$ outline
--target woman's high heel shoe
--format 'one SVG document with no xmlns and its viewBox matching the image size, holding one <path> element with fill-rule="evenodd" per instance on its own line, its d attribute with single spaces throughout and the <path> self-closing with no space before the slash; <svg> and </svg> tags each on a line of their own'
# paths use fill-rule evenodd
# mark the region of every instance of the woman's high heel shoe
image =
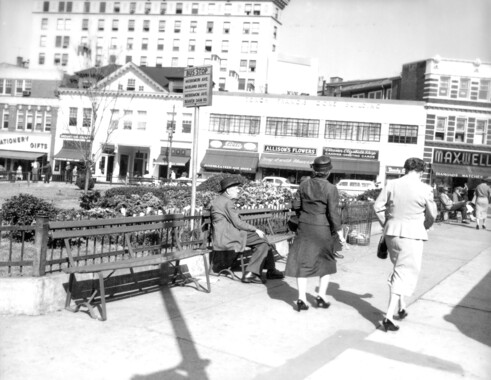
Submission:
<svg viewBox="0 0 491 380">
<path fill-rule="evenodd" d="M 404 309 L 402 309 L 398 311 L 398 316 L 399 320 L 402 320 L 408 316 L 408 314 L 406 310 Z"/>
<path fill-rule="evenodd" d="M 300 312 L 302 310 L 308 310 L 309 308 L 310 307 L 306 305 L 303 301 L 299 299 L 296 303 L 297 307 L 297 311 Z"/>
<path fill-rule="evenodd" d="M 319 296 L 317 296 L 316 299 L 316 303 L 318 308 L 322 308 L 326 309 L 329 308 L 330 304 L 330 303 L 325 301 L 324 299 Z"/>
<path fill-rule="evenodd" d="M 389 331 L 397 331 L 399 330 L 399 326 L 395 325 L 392 321 L 386 318 L 385 318 L 382 323 L 384 328 L 386 332 Z"/>
</svg>

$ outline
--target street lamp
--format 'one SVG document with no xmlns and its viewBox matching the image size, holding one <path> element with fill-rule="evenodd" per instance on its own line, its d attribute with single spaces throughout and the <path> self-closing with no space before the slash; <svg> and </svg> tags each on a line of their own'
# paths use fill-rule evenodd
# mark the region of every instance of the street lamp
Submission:
<svg viewBox="0 0 491 380">
<path fill-rule="evenodd" d="M 175 131 L 175 123 L 174 119 L 175 111 L 175 104 L 173 107 L 172 119 L 171 121 L 167 121 L 167 130 L 169 141 L 169 148 L 167 154 L 168 169 L 167 172 L 167 179 L 171 178 L 170 177 L 171 170 L 172 166 L 171 162 L 172 152 L 171 154 L 172 147 L 172 143 L 173 135 Z"/>
</svg>

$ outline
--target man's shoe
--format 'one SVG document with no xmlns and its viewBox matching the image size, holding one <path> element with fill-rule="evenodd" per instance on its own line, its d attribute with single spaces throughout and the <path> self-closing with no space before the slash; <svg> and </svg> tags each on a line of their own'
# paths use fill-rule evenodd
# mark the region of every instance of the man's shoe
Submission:
<svg viewBox="0 0 491 380">
<path fill-rule="evenodd" d="M 469 224 L 471 223 L 467 220 L 462 220 L 462 224 Z"/>
<path fill-rule="evenodd" d="M 251 283 L 258 284 L 262 284 L 263 282 L 260 276 L 255 274 L 251 272 L 246 272 L 241 281 L 244 283 Z"/>
<path fill-rule="evenodd" d="M 333 255 L 335 258 L 341 259 L 345 258 L 343 257 L 345 256 L 337 252 L 334 252 Z"/>
<path fill-rule="evenodd" d="M 284 274 L 280 271 L 276 269 L 271 269 L 269 270 L 268 270 L 266 275 L 267 279 L 275 280 L 276 279 L 282 279 L 284 278 Z"/>
</svg>

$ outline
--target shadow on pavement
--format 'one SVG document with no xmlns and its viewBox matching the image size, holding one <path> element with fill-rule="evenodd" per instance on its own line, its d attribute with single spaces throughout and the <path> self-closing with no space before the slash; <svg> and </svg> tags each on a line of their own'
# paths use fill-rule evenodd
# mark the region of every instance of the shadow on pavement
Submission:
<svg viewBox="0 0 491 380">
<path fill-rule="evenodd" d="M 490 313 L 489 306 L 491 303 L 491 271 L 453 308 L 452 312 L 444 317 L 445 320 L 453 324 L 464 334 L 472 339 L 491 347 L 491 331 L 488 327 L 490 319 Z M 484 308 L 479 308 L 480 304 Z"/>
<path fill-rule="evenodd" d="M 383 312 L 373 306 L 368 302 L 363 299 L 365 299 L 374 297 L 369 293 L 362 294 L 358 294 L 348 291 L 341 289 L 339 284 L 335 282 L 330 282 L 327 292 L 327 294 L 333 297 L 337 301 L 345 304 L 352 307 L 357 310 L 359 314 L 369 321 L 376 327 L 380 326 L 381 315 Z"/>
<path fill-rule="evenodd" d="M 199 358 L 200 357 L 193 342 L 193 338 L 189 330 L 183 317 L 170 318 L 176 338 L 176 341 L 179 348 L 182 359 L 180 364 L 175 367 L 145 375 L 135 375 L 130 380 L 159 380 L 163 379 L 170 380 L 193 379 L 207 380 L 208 378 L 205 369 L 211 360 Z M 182 315 L 176 302 L 171 290 L 167 287 L 163 287 L 161 291 L 163 302 L 169 315 Z M 161 355 L 165 355 L 164 351 Z"/>
</svg>

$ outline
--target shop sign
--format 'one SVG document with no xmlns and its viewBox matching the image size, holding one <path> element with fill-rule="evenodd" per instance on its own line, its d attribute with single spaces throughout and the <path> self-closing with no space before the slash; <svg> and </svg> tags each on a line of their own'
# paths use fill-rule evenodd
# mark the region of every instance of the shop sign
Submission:
<svg viewBox="0 0 491 380">
<path fill-rule="evenodd" d="M 60 138 L 63 139 L 75 140 L 82 141 L 86 141 L 90 139 L 90 135 L 80 134 L 62 133 L 64 134 L 60 134 Z"/>
<path fill-rule="evenodd" d="M 403 175 L 405 174 L 405 170 L 404 167 L 388 166 L 386 166 L 386 174 Z"/>
<path fill-rule="evenodd" d="M 183 86 L 184 103 L 184 107 L 189 107 L 210 106 L 212 103 L 212 88 L 213 84 L 212 79 L 212 66 L 197 66 L 184 69 L 184 82 Z"/>
<path fill-rule="evenodd" d="M 0 149 L 20 151 L 24 151 L 43 152 L 48 153 L 49 148 L 51 135 L 43 136 L 37 136 L 30 134 L 11 134 L 9 133 L 0 135 Z"/>
<path fill-rule="evenodd" d="M 290 147 L 279 146 L 269 145 L 265 145 L 264 150 L 265 153 L 269 153 L 290 154 L 301 155 L 314 156 L 318 153 L 317 152 L 316 148 L 312 148 Z"/>
<path fill-rule="evenodd" d="M 487 167 L 491 167 L 491 153 L 475 152 L 461 151 L 442 149 L 434 149 L 434 153 L 433 162 L 438 163 L 452 165 L 464 166 Z"/>
<path fill-rule="evenodd" d="M 256 152 L 258 151 L 258 147 L 257 143 L 226 140 L 209 140 L 209 148 L 215 149 L 226 150 L 241 151 Z"/>
<path fill-rule="evenodd" d="M 172 148 L 171 151 L 172 156 L 189 157 L 191 156 L 191 149 L 179 148 Z M 161 155 L 167 155 L 168 153 L 168 147 L 161 147 Z"/>
<path fill-rule="evenodd" d="M 376 150 L 354 149 L 348 148 L 323 147 L 323 154 L 332 157 L 354 158 L 361 159 L 378 160 L 378 151 Z"/>
</svg>

